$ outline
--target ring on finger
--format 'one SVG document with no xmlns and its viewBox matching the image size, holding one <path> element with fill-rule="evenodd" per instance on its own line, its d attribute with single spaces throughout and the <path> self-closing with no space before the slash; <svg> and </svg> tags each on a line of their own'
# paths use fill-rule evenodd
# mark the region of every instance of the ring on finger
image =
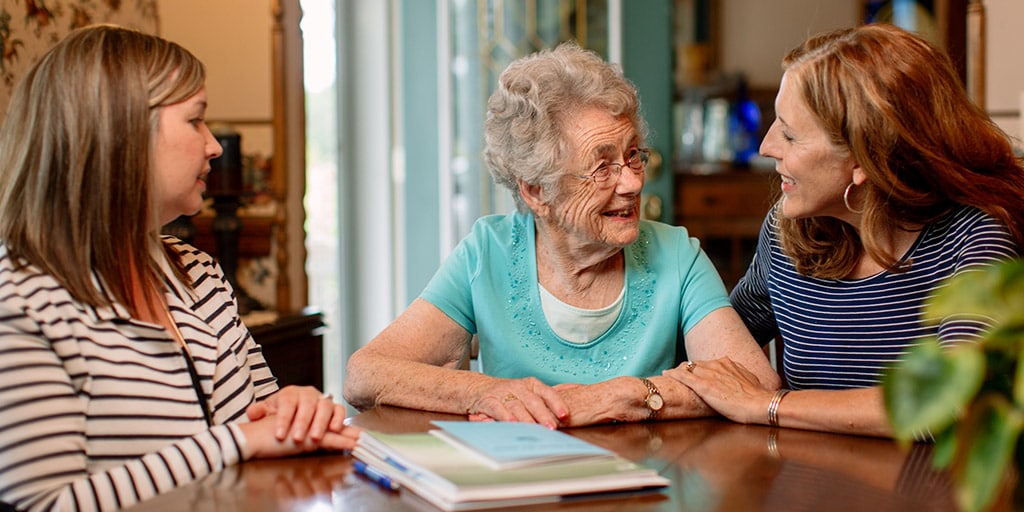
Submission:
<svg viewBox="0 0 1024 512">
<path fill-rule="evenodd" d="M 321 400 L 325 400 L 333 402 L 333 395 L 329 393 L 324 395 L 319 399 Z"/>
<path fill-rule="evenodd" d="M 695 362 L 691 361 L 687 361 L 685 365 L 686 372 L 687 371 L 692 373 L 696 367 L 697 365 Z"/>
<path fill-rule="evenodd" d="M 518 400 L 518 397 L 514 394 L 510 392 L 503 398 L 503 402 L 507 403 L 513 401 Z"/>
</svg>

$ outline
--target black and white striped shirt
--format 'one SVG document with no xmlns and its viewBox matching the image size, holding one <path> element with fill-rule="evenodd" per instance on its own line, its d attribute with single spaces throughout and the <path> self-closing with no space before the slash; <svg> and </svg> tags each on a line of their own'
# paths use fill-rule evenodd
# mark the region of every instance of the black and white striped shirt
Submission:
<svg viewBox="0 0 1024 512">
<path fill-rule="evenodd" d="M 947 319 L 936 325 L 921 323 L 921 309 L 926 299 L 950 277 L 968 270 L 1018 256 L 1020 250 L 1001 222 L 975 208 L 961 207 L 925 229 L 906 255 L 913 264 L 908 272 L 901 273 L 883 272 L 866 278 L 834 280 L 811 278 L 799 274 L 780 246 L 777 215 L 773 208 L 762 228 L 754 261 L 730 296 L 732 303 L 756 339 L 763 344 L 780 334 L 784 341 L 783 370 L 789 387 L 796 389 L 835 389 L 869 387 L 878 385 L 882 370 L 898 359 L 922 337 L 937 336 L 942 344 L 974 339 L 989 326 L 980 318 Z"/>
<path fill-rule="evenodd" d="M 233 292 L 219 266 L 206 254 L 174 238 L 164 240 L 181 255 L 195 290 L 190 293 L 165 270 L 173 288 L 167 295 L 170 311 L 194 357 L 202 391 L 213 415 L 215 427 L 207 425 L 180 346 L 162 326 L 132 319 L 122 305 L 98 309 L 78 302 L 51 277 L 32 267 L 16 271 L 5 246 L 0 244 L 0 488 L 0 500 L 29 510 L 109 510 L 125 507 L 246 459 L 248 455 L 240 428 L 233 423 L 246 420 L 246 406 L 277 391 L 277 383 L 237 312 Z"/>
</svg>

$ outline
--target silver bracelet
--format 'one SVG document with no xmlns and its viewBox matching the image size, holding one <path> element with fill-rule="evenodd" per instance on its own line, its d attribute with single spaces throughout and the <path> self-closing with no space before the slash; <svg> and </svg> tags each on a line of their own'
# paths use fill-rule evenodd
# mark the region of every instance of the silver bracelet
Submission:
<svg viewBox="0 0 1024 512">
<path fill-rule="evenodd" d="M 783 398 L 790 390 L 786 389 L 779 389 L 774 395 L 771 400 L 768 407 L 768 425 L 774 427 L 779 427 L 777 412 L 780 403 Z"/>
</svg>

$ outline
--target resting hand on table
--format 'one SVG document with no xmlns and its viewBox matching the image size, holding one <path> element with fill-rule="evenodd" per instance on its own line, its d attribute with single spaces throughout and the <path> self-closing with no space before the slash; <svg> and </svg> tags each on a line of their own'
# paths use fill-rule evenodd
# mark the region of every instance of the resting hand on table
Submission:
<svg viewBox="0 0 1024 512">
<path fill-rule="evenodd" d="M 639 411 L 643 416 L 637 417 L 633 399 L 641 394 L 642 385 L 638 379 L 631 377 L 619 377 L 593 384 L 563 383 L 546 389 L 555 392 L 566 413 L 557 416 L 557 423 L 551 424 L 535 421 L 551 428 L 562 427 L 575 427 L 606 423 L 614 421 L 632 422 L 646 417 L 647 409 Z M 497 420 L 502 419 L 484 414 L 470 414 L 470 420 L 478 421 Z M 522 400 L 509 400 L 505 406 L 510 409 L 517 408 L 514 402 Z M 529 419 L 512 419 L 512 421 L 533 421 Z"/>
<path fill-rule="evenodd" d="M 565 402 L 571 404 L 569 416 L 562 426 L 569 427 L 577 427 L 618 421 L 623 422 L 633 422 L 639 419 L 630 415 L 630 405 L 633 395 L 638 392 L 635 387 L 639 381 L 635 378 L 629 377 L 618 377 L 605 381 L 592 384 L 580 384 L 568 383 L 555 386 Z M 630 380 L 638 382 L 631 383 Z"/>
<path fill-rule="evenodd" d="M 688 387 L 702 399 L 710 407 L 720 414 L 734 421 L 742 423 L 762 423 L 765 419 L 765 411 L 776 390 L 767 388 L 760 382 L 756 376 L 742 365 L 728 358 L 684 363 L 675 368 L 663 371 L 663 375 L 675 379 Z"/>
<path fill-rule="evenodd" d="M 248 439 L 252 433 L 255 440 L 254 452 L 265 446 L 274 456 L 311 451 L 319 448 L 340 450 L 352 448 L 359 430 L 344 425 L 346 413 L 344 405 L 333 402 L 332 398 L 309 386 L 287 386 L 264 400 L 250 405 L 246 412 L 252 427 L 245 431 Z"/>
<path fill-rule="evenodd" d="M 513 421 L 537 423 L 553 429 L 558 427 L 568 416 L 569 410 L 559 393 L 553 388 L 532 377 L 520 379 L 495 379 L 479 390 L 478 397 L 469 408 L 469 420 L 474 421 Z"/>
<path fill-rule="evenodd" d="M 322 450 L 340 451 L 354 448 L 361 431 L 358 427 L 346 426 L 338 433 L 328 431 L 321 440 L 315 441 L 308 437 L 300 441 L 295 441 L 289 437 L 279 441 L 275 436 L 276 422 L 275 416 L 269 415 L 255 421 L 237 424 L 245 436 L 245 460 L 252 459 L 282 457 Z"/>
</svg>

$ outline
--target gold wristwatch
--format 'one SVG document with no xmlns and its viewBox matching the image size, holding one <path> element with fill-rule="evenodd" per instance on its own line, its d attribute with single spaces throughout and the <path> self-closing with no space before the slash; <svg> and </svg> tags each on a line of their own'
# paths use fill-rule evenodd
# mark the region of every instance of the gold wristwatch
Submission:
<svg viewBox="0 0 1024 512">
<path fill-rule="evenodd" d="M 649 379 L 641 377 L 640 379 L 647 388 L 647 394 L 644 400 L 644 402 L 649 410 L 648 420 L 655 420 L 664 406 L 664 400 L 655 384 Z"/>
</svg>

